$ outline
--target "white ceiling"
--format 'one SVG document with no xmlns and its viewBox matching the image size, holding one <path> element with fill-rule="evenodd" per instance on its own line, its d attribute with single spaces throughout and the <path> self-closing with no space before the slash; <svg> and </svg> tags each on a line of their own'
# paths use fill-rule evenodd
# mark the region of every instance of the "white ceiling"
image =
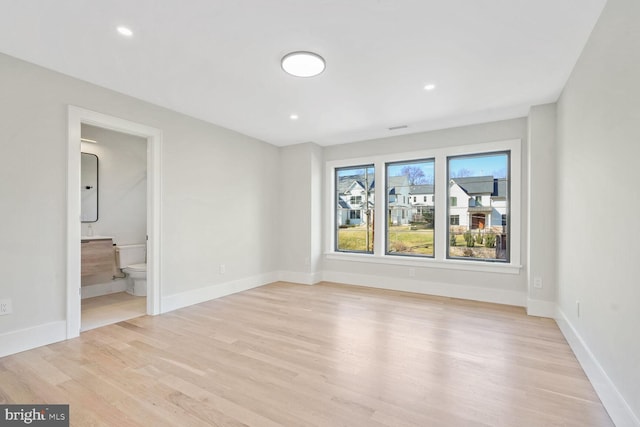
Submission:
<svg viewBox="0 0 640 427">
<path fill-rule="evenodd" d="M 607 0 L 267 0 L 0 0 L 0 52 L 220 125 L 280 146 L 312 141 L 322 145 L 335 144 L 509 118 L 525 116 L 532 105 L 556 101 L 604 5 Z M 280 69 L 280 57 L 295 50 L 312 50 L 327 59 L 326 71 L 316 78 L 294 78 Z M 115 32 L 118 24 L 132 28 L 135 36 L 127 39 Z M 422 88 L 429 82 L 438 86 L 429 93 Z M 407 129 L 388 131 L 389 126 L 408 125 Z M 292 113 L 300 115 L 296 122 L 288 119 Z"/>
</svg>

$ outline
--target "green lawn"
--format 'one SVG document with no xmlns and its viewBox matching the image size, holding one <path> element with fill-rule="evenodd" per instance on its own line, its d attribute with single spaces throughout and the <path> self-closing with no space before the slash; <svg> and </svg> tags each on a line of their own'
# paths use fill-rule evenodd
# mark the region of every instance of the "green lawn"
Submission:
<svg viewBox="0 0 640 427">
<path fill-rule="evenodd" d="M 409 226 L 391 226 L 389 229 L 389 253 L 408 253 L 424 255 L 433 255 L 433 230 L 411 230 Z M 338 229 L 338 250 L 353 251 L 366 251 L 366 229 L 363 227 L 354 227 L 350 228 Z M 369 235 L 370 240 L 369 245 L 369 251 L 373 250 L 373 234 L 370 230 Z"/>
<path fill-rule="evenodd" d="M 338 250 L 349 251 L 367 251 L 366 240 L 367 233 L 365 227 L 352 227 L 350 228 L 343 228 L 338 230 Z M 369 232 L 369 251 L 373 251 L 373 234 L 371 230 Z"/>
<path fill-rule="evenodd" d="M 433 242 L 434 238 L 433 229 L 411 230 L 411 226 L 390 226 L 388 230 L 388 253 L 404 253 L 420 255 L 433 255 Z"/>
<path fill-rule="evenodd" d="M 388 253 L 403 253 L 421 255 L 433 255 L 433 246 L 434 234 L 433 229 L 411 230 L 411 226 L 390 226 L 388 229 L 389 234 L 388 239 Z M 366 252 L 366 227 L 356 227 L 344 228 L 338 230 L 338 250 L 347 251 L 357 251 Z M 456 247 L 466 247 L 466 243 L 462 234 L 456 235 Z M 369 251 L 373 251 L 373 233 L 370 229 L 369 234 Z M 484 245 L 475 244 L 475 248 L 484 248 Z"/>
</svg>

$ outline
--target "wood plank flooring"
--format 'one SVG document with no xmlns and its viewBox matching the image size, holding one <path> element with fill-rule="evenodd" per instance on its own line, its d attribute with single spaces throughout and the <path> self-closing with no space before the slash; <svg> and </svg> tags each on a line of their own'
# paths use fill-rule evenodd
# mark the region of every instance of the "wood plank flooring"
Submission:
<svg viewBox="0 0 640 427">
<path fill-rule="evenodd" d="M 119 292 L 111 294 L 95 297 L 83 299 L 81 302 L 81 331 L 84 331 L 145 315 L 146 313 L 146 297 L 134 296 L 124 292 Z"/>
<path fill-rule="evenodd" d="M 154 317 L 146 316 L 85 332 L 77 338 L 0 359 L 0 403 L 70 403 L 71 425 L 78 426 L 368 426 L 612 426 L 611 421 L 554 321 L 527 316 L 522 308 L 325 283 L 309 286 L 280 282 Z"/>
</svg>

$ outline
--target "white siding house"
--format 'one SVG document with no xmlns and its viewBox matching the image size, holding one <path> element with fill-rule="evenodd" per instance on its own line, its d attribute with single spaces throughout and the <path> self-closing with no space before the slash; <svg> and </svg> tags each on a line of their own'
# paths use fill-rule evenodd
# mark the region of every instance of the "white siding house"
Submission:
<svg viewBox="0 0 640 427">
<path fill-rule="evenodd" d="M 349 176 L 340 178 L 338 183 L 337 208 L 337 221 L 338 225 L 359 225 L 367 222 L 367 217 L 373 208 L 374 198 L 373 189 L 374 191 L 374 181 L 369 182 L 359 179 L 363 177 L 353 177 Z M 366 189 L 367 185 L 369 188 L 368 192 Z"/>
<path fill-rule="evenodd" d="M 410 190 L 411 220 L 415 222 L 426 222 L 432 225 L 433 223 L 434 199 L 434 184 L 424 184 L 422 185 L 411 185 Z"/>
<path fill-rule="evenodd" d="M 391 225 L 407 225 L 411 219 L 410 185 L 406 175 L 394 176 L 388 178 L 387 194 L 388 200 L 388 220 Z"/>
<path fill-rule="evenodd" d="M 449 206 L 450 226 L 455 227 L 457 231 L 468 230 L 484 230 L 489 229 L 496 232 L 503 232 L 507 222 L 507 183 L 506 179 L 489 176 L 454 178 L 449 181 Z"/>
</svg>

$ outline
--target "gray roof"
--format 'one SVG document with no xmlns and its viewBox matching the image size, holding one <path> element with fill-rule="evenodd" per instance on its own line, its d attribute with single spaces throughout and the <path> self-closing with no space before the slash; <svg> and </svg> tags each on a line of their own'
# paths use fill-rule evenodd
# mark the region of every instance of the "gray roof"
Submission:
<svg viewBox="0 0 640 427">
<path fill-rule="evenodd" d="M 351 208 L 349 204 L 345 201 L 341 199 L 338 199 L 338 203 L 339 207 L 345 209 L 349 209 Z"/>
<path fill-rule="evenodd" d="M 408 179 L 406 175 L 402 175 L 400 176 L 392 176 L 388 177 L 388 195 L 394 195 L 401 192 L 395 189 L 404 187 L 409 188 L 409 183 Z"/>
<path fill-rule="evenodd" d="M 339 193 L 343 194 L 350 189 L 353 183 L 356 182 L 364 189 L 365 187 L 365 179 L 364 175 L 351 175 L 349 176 L 343 176 L 338 179 L 337 188 Z M 374 183 L 375 183 L 373 175 L 370 175 L 370 189 L 374 189 Z"/>
<path fill-rule="evenodd" d="M 477 177 L 470 177 L 452 178 L 452 182 L 453 181 L 463 189 L 466 193 L 470 195 L 479 194 L 492 194 L 494 191 L 494 180 L 493 176 L 479 176 Z"/>
<path fill-rule="evenodd" d="M 494 181 L 494 194 L 492 194 L 493 197 L 500 198 L 506 198 L 508 193 L 508 183 L 506 178 L 499 178 Z"/>
<path fill-rule="evenodd" d="M 478 177 L 468 177 L 452 178 L 451 180 L 461 187 L 467 194 L 472 195 L 490 194 L 492 197 L 499 198 L 506 198 L 507 194 L 507 178 L 495 178 L 492 176 L 480 176 Z"/>
<path fill-rule="evenodd" d="M 410 194 L 414 195 L 417 194 L 434 194 L 434 185 L 432 184 L 424 184 L 422 185 L 414 185 L 410 186 Z"/>
</svg>

